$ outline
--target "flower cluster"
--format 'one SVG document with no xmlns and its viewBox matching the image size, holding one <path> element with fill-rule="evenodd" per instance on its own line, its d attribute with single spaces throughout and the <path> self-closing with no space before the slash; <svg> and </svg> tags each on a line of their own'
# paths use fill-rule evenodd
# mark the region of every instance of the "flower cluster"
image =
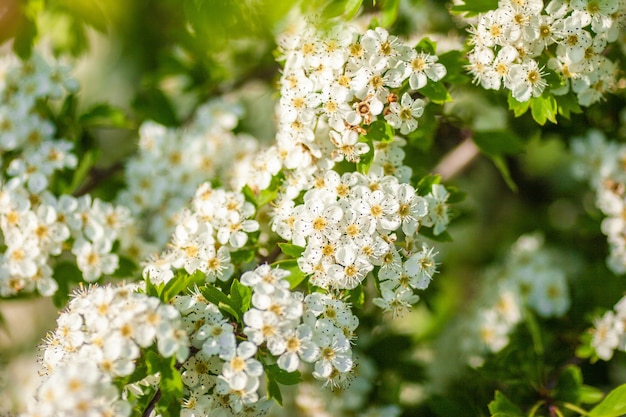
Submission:
<svg viewBox="0 0 626 417">
<path fill-rule="evenodd" d="M 33 194 L 14 181 L 10 180 L 0 188 L 0 230 L 6 249 L 0 255 L 0 296 L 10 296 L 22 292 L 37 290 L 41 295 L 50 296 L 56 292 L 58 285 L 53 278 L 54 267 L 61 260 L 60 256 L 68 250 L 75 256 L 76 263 L 85 281 L 93 282 L 105 274 L 113 274 L 119 267 L 119 255 L 112 252 L 114 243 L 120 242 L 119 252 L 141 256 L 143 248 L 135 235 L 128 209 L 92 198 L 88 195 L 76 198 L 69 195 L 56 197 L 47 191 L 37 194 Z"/>
<path fill-rule="evenodd" d="M 232 133 L 242 113 L 241 106 L 221 100 L 215 99 L 202 106 L 198 109 L 192 122 L 183 129 L 168 128 L 151 121 L 144 122 L 139 130 L 139 146 L 137 154 L 128 161 L 125 172 L 127 186 L 119 195 L 118 202 L 129 207 L 134 217 L 143 219 L 144 229 L 148 231 L 152 240 L 161 245 L 166 242 L 176 223 L 175 218 L 193 195 L 198 185 L 205 181 L 219 179 L 233 190 L 239 190 L 243 187 L 247 173 L 252 162 L 251 157 L 258 149 L 258 141 L 248 135 Z"/>
<path fill-rule="evenodd" d="M 143 348 L 148 348 L 156 342 L 158 352 L 164 357 L 176 356 L 179 361 L 186 359 L 189 352 L 187 335 L 182 328 L 180 316 L 175 307 L 161 303 L 159 299 L 138 293 L 136 284 L 116 286 L 92 286 L 76 293 L 64 312 L 57 318 L 57 329 L 46 337 L 42 362 L 46 376 L 37 392 L 37 402 L 30 415 L 54 416 L 52 415 L 77 416 L 98 411 L 104 415 L 108 412 L 114 415 L 130 415 L 131 406 L 123 398 L 113 383 L 114 379 L 132 374 Z"/>
<path fill-rule="evenodd" d="M 447 203 L 448 193 L 441 184 L 433 184 L 431 193 L 424 197 L 418 195 L 413 187 L 407 184 L 400 184 L 394 175 L 375 178 L 357 173 L 346 173 L 340 176 L 337 172 L 330 170 L 317 179 L 317 187 L 305 192 L 303 204 L 296 205 L 291 200 L 277 203 L 273 217 L 272 228 L 279 236 L 305 248 L 298 260 L 299 268 L 310 276 L 310 284 L 335 291 L 350 290 L 362 284 L 367 275 L 376 268 L 382 296 L 374 302 L 385 310 L 397 313 L 406 310 L 418 300 L 412 291 L 427 288 L 436 270 L 435 256 L 436 252 L 425 243 L 418 245 L 416 239 L 420 226 L 433 227 L 436 235 L 444 231 L 449 221 Z"/>
<path fill-rule="evenodd" d="M 191 204 L 191 209 L 184 209 L 177 219 L 178 223 L 172 236 L 169 250 L 147 262 L 144 272 L 144 277 L 154 283 L 167 282 L 174 277 L 174 269 L 184 268 L 189 274 L 199 271 L 205 273 L 207 282 L 226 281 L 230 278 L 234 271 L 230 256 L 231 251 L 237 250 L 246 244 L 250 233 L 259 230 L 259 222 L 250 218 L 255 215 L 255 207 L 246 201 L 242 193 L 226 191 L 222 189 L 213 189 L 210 183 L 203 183 L 197 189 Z"/>
<path fill-rule="evenodd" d="M 463 338 L 463 348 L 470 364 L 474 366 L 481 366 L 485 353 L 497 353 L 509 344 L 509 337 L 523 317 L 526 307 L 544 318 L 564 316 L 570 306 L 567 278 L 558 254 L 551 252 L 544 247 L 543 239 L 539 234 L 521 236 L 511 249 L 510 253 L 503 265 L 495 267 L 487 272 L 483 293 L 479 295 L 470 319 L 471 325 L 463 324 L 463 328 L 469 329 L 470 334 Z"/>
<path fill-rule="evenodd" d="M 475 79 L 483 88 L 498 90 L 503 87 L 511 91 L 513 98 L 522 102 L 541 95 L 549 85 L 552 94 L 561 95 L 573 91 L 581 105 L 588 106 L 600 100 L 615 82 L 616 64 L 603 54 L 608 44 L 617 41 L 620 27 L 623 23 L 626 4 L 623 0 L 552 0 L 544 7 L 544 0 L 500 0 L 498 8 L 480 15 L 472 33 L 469 71 L 474 75 Z M 560 83 L 548 83 L 546 66 L 560 77 Z"/>
<path fill-rule="evenodd" d="M 611 359 L 615 350 L 626 351 L 626 330 L 625 326 L 626 320 L 626 297 L 622 297 L 615 305 L 614 310 L 607 311 L 603 316 L 595 321 L 592 335 L 591 346 L 599 358 L 607 361 Z"/>
<path fill-rule="evenodd" d="M 607 262 L 610 269 L 616 273 L 621 274 L 626 273 L 626 241 L 624 237 L 626 233 L 626 221 L 624 215 L 626 211 L 626 178 L 624 170 L 624 163 L 626 159 L 626 146 L 606 140 L 604 134 L 596 130 L 590 130 L 585 137 L 574 138 L 571 145 L 576 162 L 573 166 L 574 175 L 580 179 L 587 180 L 596 193 L 596 205 L 606 217 L 601 223 L 601 230 L 607 237 L 610 248 L 610 252 Z"/>
<path fill-rule="evenodd" d="M 362 34 L 354 27 L 337 26 L 324 34 L 309 24 L 284 34 L 279 41 L 285 66 L 281 80 L 281 98 L 277 108 L 278 124 L 277 143 L 274 150 L 285 168 L 301 172 L 313 165 L 326 170 L 339 161 L 359 162 L 370 146 L 358 139 L 375 120 L 385 120 L 404 135 L 416 129 L 425 104 L 422 99 L 411 97 L 410 92 L 421 89 L 430 81 L 439 81 L 446 75 L 446 68 L 437 61 L 437 56 L 415 50 L 380 27 Z"/>
<path fill-rule="evenodd" d="M 38 194 L 47 188 L 50 178 L 56 171 L 75 167 L 77 163 L 76 156 L 71 153 L 72 143 L 63 139 L 55 139 L 56 126 L 42 114 L 40 105 L 49 100 L 61 99 L 68 92 L 75 92 L 78 88 L 78 82 L 69 75 L 70 68 L 60 64 L 50 63 L 38 54 L 33 54 L 29 60 L 22 62 L 9 55 L 0 58 L 0 153 L 8 154 L 8 159 L 3 155 L 1 163 L 7 174 L 34 194 Z"/>
</svg>

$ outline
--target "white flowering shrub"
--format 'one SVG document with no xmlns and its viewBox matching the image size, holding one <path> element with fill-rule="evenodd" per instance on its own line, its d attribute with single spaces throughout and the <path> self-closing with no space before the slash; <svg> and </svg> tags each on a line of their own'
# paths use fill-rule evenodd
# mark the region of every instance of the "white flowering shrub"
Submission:
<svg viewBox="0 0 626 417">
<path fill-rule="evenodd" d="M 306 2 L 277 1 L 43 2 L 24 0 L 0 8 L 0 118 L 0 415 L 45 416 L 210 416 L 382 416 L 616 416 L 625 414 L 626 387 L 618 377 L 624 362 L 624 251 L 624 103 L 626 39 L 623 0 L 494 0 L 441 2 L 338 0 Z M 13 364 L 15 353 L 38 346 L 38 374 Z M 28 373 L 35 386 L 5 389 Z M 59 311 L 37 315 L 33 309 L 51 304 Z M 31 320 L 38 328 L 28 336 Z"/>
</svg>

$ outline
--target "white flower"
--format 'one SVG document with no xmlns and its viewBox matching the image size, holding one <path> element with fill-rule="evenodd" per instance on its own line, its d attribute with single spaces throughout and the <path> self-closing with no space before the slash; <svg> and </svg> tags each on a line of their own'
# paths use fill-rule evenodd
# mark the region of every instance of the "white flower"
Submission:
<svg viewBox="0 0 626 417">
<path fill-rule="evenodd" d="M 392 102 L 389 106 L 390 112 L 385 117 L 391 126 L 397 129 L 399 128 L 401 134 L 406 135 L 417 129 L 418 125 L 417 118 L 422 116 L 424 108 L 424 101 L 420 99 L 413 100 L 408 93 L 404 93 L 400 103 L 396 102 Z"/>
</svg>

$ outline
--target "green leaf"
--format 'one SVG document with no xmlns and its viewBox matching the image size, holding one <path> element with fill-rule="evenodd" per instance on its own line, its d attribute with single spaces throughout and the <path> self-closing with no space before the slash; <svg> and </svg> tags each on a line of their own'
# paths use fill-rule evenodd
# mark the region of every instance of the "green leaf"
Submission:
<svg viewBox="0 0 626 417">
<path fill-rule="evenodd" d="M 234 265 L 244 264 L 249 262 L 253 260 L 255 255 L 255 251 L 250 249 L 241 249 L 236 251 L 230 252 L 231 263 Z"/>
<path fill-rule="evenodd" d="M 517 154 L 521 152 L 525 149 L 525 145 L 513 132 L 505 130 L 496 130 L 492 131 L 485 131 L 475 132 L 473 138 L 474 142 L 482 152 L 488 155 L 498 155 L 502 154 L 511 155 Z"/>
<path fill-rule="evenodd" d="M 496 391 L 494 400 L 488 404 L 488 408 L 491 413 L 492 417 L 524 417 L 524 415 L 520 408 L 518 407 L 512 402 L 503 394 L 499 391 Z"/>
<path fill-rule="evenodd" d="M 422 39 L 421 39 L 419 43 L 415 46 L 416 51 L 420 51 L 433 55 L 437 54 L 436 53 L 436 42 L 432 41 L 430 38 L 426 37 Z"/>
<path fill-rule="evenodd" d="M 604 396 L 603 391 L 595 387 L 587 385 L 582 385 L 579 389 L 579 401 L 584 404 L 592 404 L 596 403 L 601 400 Z"/>
<path fill-rule="evenodd" d="M 474 16 L 478 14 L 497 9 L 498 7 L 498 0 L 467 0 L 461 4 L 452 6 L 451 12 L 456 13 L 465 13 L 467 17 Z"/>
<path fill-rule="evenodd" d="M 539 97 L 534 97 L 530 99 L 530 103 L 531 113 L 535 121 L 539 124 L 543 126 L 548 120 L 556 125 L 557 104 L 556 100 L 552 94 L 545 94 Z"/>
<path fill-rule="evenodd" d="M 381 9 L 380 26 L 387 28 L 391 26 L 395 22 L 397 18 L 400 0 L 384 0 Z"/>
<path fill-rule="evenodd" d="M 345 16 L 346 20 L 352 20 L 357 14 L 362 6 L 363 0 L 347 0 L 345 4 Z"/>
<path fill-rule="evenodd" d="M 369 149 L 367 153 L 360 155 L 360 159 L 357 165 L 357 170 L 363 174 L 367 174 L 372 163 L 374 158 L 374 154 L 375 148 L 372 139 L 366 136 L 360 135 L 359 142 L 363 142 L 368 144 Z"/>
<path fill-rule="evenodd" d="M 234 279 L 231 285 L 230 292 L 230 296 L 237 310 L 242 314 L 249 310 L 251 305 L 252 289 L 249 287 L 242 284 L 236 279 Z"/>
<path fill-rule="evenodd" d="M 451 102 L 452 98 L 447 89 L 442 81 L 435 82 L 429 81 L 426 85 L 419 90 L 420 93 L 429 98 L 432 102 L 440 104 L 447 102 Z"/>
<path fill-rule="evenodd" d="M 560 96 L 556 96 L 558 114 L 562 116 L 567 119 L 570 119 L 572 113 L 577 114 L 582 113 L 582 110 L 574 93 L 571 90 L 568 94 Z"/>
<path fill-rule="evenodd" d="M 502 176 L 504 180 L 507 185 L 512 191 L 517 192 L 518 188 L 512 178 L 507 164 L 505 159 L 500 155 L 494 155 L 489 157 L 491 158 L 494 164 Z"/>
<path fill-rule="evenodd" d="M 272 379 L 268 378 L 267 390 L 268 396 L 270 399 L 274 399 L 278 405 L 282 406 L 283 404 L 282 394 L 280 388 L 280 387 L 276 381 Z"/>
<path fill-rule="evenodd" d="M 242 315 L 233 301 L 224 293 L 216 287 L 211 285 L 207 285 L 199 288 L 203 296 L 210 302 L 216 305 L 219 309 L 235 318 L 239 322 L 241 323 Z"/>
<path fill-rule="evenodd" d="M 618 417 L 626 414 L 626 384 L 623 384 L 609 392 L 602 402 L 600 403 L 589 412 L 588 416 L 593 417 Z"/>
<path fill-rule="evenodd" d="M 322 19 L 330 19 L 341 15 L 345 12 L 347 0 L 333 0 L 328 3 L 324 8 L 322 12 Z"/>
<path fill-rule="evenodd" d="M 464 69 L 467 65 L 469 63 L 465 55 L 460 50 L 452 50 L 438 56 L 438 62 L 442 64 L 446 69 L 446 76 L 441 80 L 447 83 L 456 84 L 465 84 L 469 83 L 471 79 L 467 72 Z"/>
<path fill-rule="evenodd" d="M 161 292 L 160 298 L 163 302 L 168 303 L 172 298 L 180 293 L 187 288 L 187 279 L 190 275 L 185 271 L 181 271 L 178 273 L 166 283 Z"/>
<path fill-rule="evenodd" d="M 161 290 L 155 286 L 149 278 L 145 278 L 146 288 L 146 292 L 145 290 L 146 295 L 158 298 L 160 298 Z"/>
<path fill-rule="evenodd" d="M 247 184 L 242 188 L 241 192 L 243 193 L 244 197 L 248 202 L 252 203 L 255 207 L 259 206 L 256 195 L 255 194 L 253 190 Z"/>
<path fill-rule="evenodd" d="M 150 88 L 139 92 L 133 101 L 132 105 L 138 115 L 143 119 L 149 119 L 166 126 L 178 126 L 179 122 L 171 102 L 163 92 L 157 88 Z"/>
<path fill-rule="evenodd" d="M 282 369 L 276 364 L 266 365 L 265 369 L 268 377 L 274 380 L 278 383 L 284 385 L 295 385 L 302 382 L 301 372 L 297 370 L 292 372 L 288 372 Z"/>
<path fill-rule="evenodd" d="M 508 100 L 509 111 L 511 109 L 514 113 L 515 117 L 519 117 L 527 112 L 530 106 L 530 101 L 522 102 L 517 101 L 512 95 L 513 94 L 509 93 Z"/>
<path fill-rule="evenodd" d="M 560 375 L 555 388 L 554 398 L 560 401 L 578 404 L 583 380 L 582 373 L 579 367 L 574 365 L 570 365 L 564 368 Z"/>
<path fill-rule="evenodd" d="M 416 190 L 418 195 L 424 196 L 430 193 L 432 189 L 432 184 L 439 184 L 441 181 L 441 176 L 438 174 L 429 174 L 420 179 L 417 185 Z"/>
<path fill-rule="evenodd" d="M 170 401 L 178 402 L 183 393 L 183 384 L 181 375 L 175 367 L 176 365 L 176 359 L 174 355 L 171 358 L 163 360 L 163 365 L 161 368 L 161 373 L 160 386 L 163 398 Z"/>
<path fill-rule="evenodd" d="M 99 149 L 91 149 L 86 152 L 79 160 L 79 164 L 74 172 L 71 183 L 68 188 L 65 192 L 68 194 L 72 194 L 77 191 L 79 187 L 83 184 L 93 166 L 94 166 L 98 158 L 99 154 Z"/>
<path fill-rule="evenodd" d="M 453 240 L 452 236 L 450 235 L 448 231 L 444 231 L 437 235 L 435 235 L 432 228 L 429 228 L 423 227 L 419 229 L 419 234 L 432 240 L 438 242 L 452 242 Z"/>
<path fill-rule="evenodd" d="M 288 256 L 295 258 L 299 258 L 304 250 L 306 248 L 289 243 L 285 243 L 281 242 L 282 243 L 278 243 L 278 245 L 283 253 Z"/>
<path fill-rule="evenodd" d="M 293 289 L 299 285 L 306 278 L 306 274 L 300 270 L 296 259 L 289 259 L 285 260 L 281 260 L 273 263 L 272 266 L 285 270 L 290 272 L 290 275 L 285 278 L 290 284 L 290 288 Z"/>
<path fill-rule="evenodd" d="M 368 126 L 366 137 L 374 141 L 387 142 L 393 141 L 395 132 L 392 126 L 386 122 L 382 120 L 377 120 L 372 123 Z"/>
<path fill-rule="evenodd" d="M 132 125 L 123 110 L 107 103 L 102 103 L 93 106 L 79 117 L 79 123 L 83 126 L 88 128 L 93 127 L 105 127 L 128 128 L 132 126 Z"/>
</svg>

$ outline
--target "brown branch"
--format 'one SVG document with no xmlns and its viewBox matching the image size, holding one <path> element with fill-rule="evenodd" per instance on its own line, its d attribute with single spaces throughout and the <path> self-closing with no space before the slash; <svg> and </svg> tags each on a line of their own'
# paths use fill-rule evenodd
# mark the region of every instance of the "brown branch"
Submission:
<svg viewBox="0 0 626 417">
<path fill-rule="evenodd" d="M 92 168 L 89 174 L 88 181 L 85 182 L 73 193 L 75 197 L 79 197 L 88 193 L 97 187 L 101 183 L 114 174 L 118 171 L 124 168 L 124 163 L 119 160 L 118 162 L 105 168 Z"/>
<path fill-rule="evenodd" d="M 478 156 L 480 152 L 478 148 L 474 143 L 472 139 L 471 133 L 467 132 L 463 136 L 465 137 L 461 143 L 460 143 L 446 155 L 442 159 L 433 170 L 434 173 L 439 173 L 444 181 L 449 179 L 457 175 L 464 169 Z"/>
</svg>

